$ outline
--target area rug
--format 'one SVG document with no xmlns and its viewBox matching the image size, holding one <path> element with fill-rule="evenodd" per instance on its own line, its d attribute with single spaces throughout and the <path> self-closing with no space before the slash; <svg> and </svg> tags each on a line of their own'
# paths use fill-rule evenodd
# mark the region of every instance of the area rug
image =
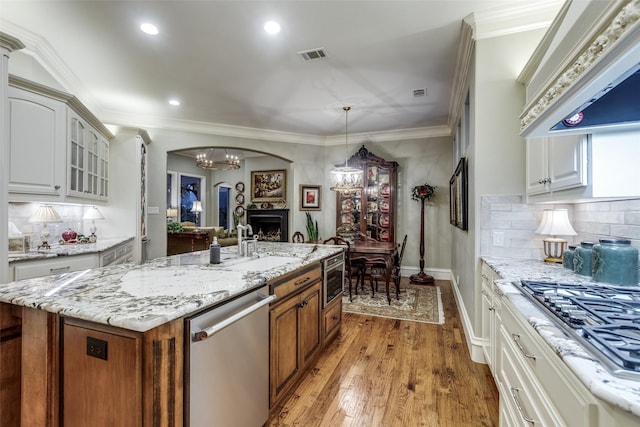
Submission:
<svg viewBox="0 0 640 427">
<path fill-rule="evenodd" d="M 343 298 L 343 311 L 345 312 L 375 316 L 426 323 L 443 324 L 444 318 L 440 288 L 432 285 L 417 285 L 406 283 L 402 280 L 400 288 L 400 300 L 395 298 L 395 288 L 391 284 L 391 304 L 389 306 L 383 284 L 380 285 L 380 291 L 371 296 L 371 288 L 366 283 L 364 296 L 360 289 L 357 296 L 353 291 L 353 301 L 349 302 L 348 290 Z"/>
</svg>

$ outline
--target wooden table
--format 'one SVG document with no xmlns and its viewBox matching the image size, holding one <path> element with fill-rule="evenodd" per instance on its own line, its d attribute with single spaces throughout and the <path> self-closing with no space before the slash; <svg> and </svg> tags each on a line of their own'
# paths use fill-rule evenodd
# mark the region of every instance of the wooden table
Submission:
<svg viewBox="0 0 640 427">
<path fill-rule="evenodd" d="M 365 268 L 376 264 L 385 265 L 386 269 L 385 283 L 386 289 L 386 293 L 389 304 L 391 303 L 389 289 L 389 285 L 393 268 L 397 254 L 397 248 L 394 242 L 381 242 L 370 240 L 359 240 L 351 243 L 350 250 L 350 254 L 352 265 L 359 263 L 365 263 Z M 361 277 L 362 283 L 364 287 L 364 273 Z M 396 289 L 397 295 L 400 291 Z"/>
<path fill-rule="evenodd" d="M 189 231 L 191 232 L 168 233 L 167 255 L 173 255 L 182 253 L 208 249 L 210 242 L 210 233 L 207 231 Z"/>
</svg>

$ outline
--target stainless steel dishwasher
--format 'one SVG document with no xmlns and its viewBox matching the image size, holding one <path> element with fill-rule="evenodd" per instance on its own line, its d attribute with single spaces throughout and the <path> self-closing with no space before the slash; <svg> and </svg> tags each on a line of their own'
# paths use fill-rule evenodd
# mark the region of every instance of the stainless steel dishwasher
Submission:
<svg viewBox="0 0 640 427">
<path fill-rule="evenodd" d="M 268 287 L 264 286 L 248 293 L 186 319 L 185 331 L 189 332 L 185 358 L 185 425 L 192 427 L 232 426 L 243 427 L 259 427 L 265 424 L 268 419 L 269 409 L 269 335 L 268 304 L 275 299 L 275 295 L 268 296 Z"/>
</svg>

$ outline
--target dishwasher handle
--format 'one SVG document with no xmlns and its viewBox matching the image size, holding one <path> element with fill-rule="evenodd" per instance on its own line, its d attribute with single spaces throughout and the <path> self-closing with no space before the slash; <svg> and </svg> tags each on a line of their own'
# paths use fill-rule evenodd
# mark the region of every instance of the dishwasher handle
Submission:
<svg viewBox="0 0 640 427">
<path fill-rule="evenodd" d="M 224 320 L 218 323 L 194 333 L 192 338 L 194 342 L 202 341 L 211 337 L 225 328 L 245 317 L 276 299 L 276 295 L 270 295 L 264 297 L 258 302 L 238 312 Z"/>
</svg>

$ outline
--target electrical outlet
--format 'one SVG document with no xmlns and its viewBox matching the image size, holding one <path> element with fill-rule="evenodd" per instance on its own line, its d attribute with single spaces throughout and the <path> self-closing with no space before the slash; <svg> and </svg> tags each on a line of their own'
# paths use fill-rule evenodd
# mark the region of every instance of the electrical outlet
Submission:
<svg viewBox="0 0 640 427">
<path fill-rule="evenodd" d="M 150 206 L 148 208 L 148 214 L 153 215 L 158 215 L 159 213 L 159 207 L 155 206 L 156 207 Z"/>
<path fill-rule="evenodd" d="M 504 242 L 505 234 L 505 233 L 501 231 L 494 231 L 493 234 L 493 245 L 499 247 L 504 247 L 505 241 Z"/>
<path fill-rule="evenodd" d="M 91 337 L 87 337 L 86 354 L 89 356 L 97 358 L 104 360 L 107 360 L 108 341 L 106 341 Z"/>
</svg>

